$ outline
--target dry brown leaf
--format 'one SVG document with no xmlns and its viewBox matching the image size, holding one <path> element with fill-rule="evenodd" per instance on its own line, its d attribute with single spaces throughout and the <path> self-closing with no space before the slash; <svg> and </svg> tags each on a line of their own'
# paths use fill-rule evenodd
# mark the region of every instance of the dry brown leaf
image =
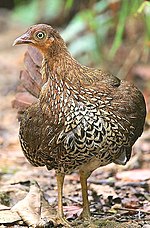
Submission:
<svg viewBox="0 0 150 228">
<path fill-rule="evenodd" d="M 140 205 L 139 199 L 133 196 L 129 198 L 124 198 L 122 199 L 122 203 L 123 207 L 128 208 L 138 208 Z"/>
<path fill-rule="evenodd" d="M 32 184 L 29 192 L 25 198 L 17 203 L 15 206 L 13 206 L 11 210 L 17 212 L 23 220 L 25 222 L 29 225 L 39 224 L 38 223 L 40 219 L 41 201 L 41 199 L 40 188 L 35 185 L 37 184 Z"/>
<path fill-rule="evenodd" d="M 116 178 L 119 179 L 126 181 L 140 181 L 140 180 L 142 181 L 150 179 L 150 169 L 134 169 L 136 170 L 126 171 L 120 172 L 116 174 Z"/>
<path fill-rule="evenodd" d="M 67 218 L 71 218 L 75 215 L 79 216 L 81 213 L 83 209 L 81 207 L 77 206 L 64 206 L 63 209 L 64 209 L 64 213 Z"/>
<path fill-rule="evenodd" d="M 143 205 L 144 211 L 149 212 L 150 212 L 150 202 L 148 202 Z"/>
<path fill-rule="evenodd" d="M 105 199 L 109 198 L 107 197 L 110 196 L 117 197 L 117 193 L 116 195 L 114 188 L 109 186 L 110 185 L 102 185 L 90 184 L 90 189 L 94 190 L 97 194 L 98 195 L 103 195 L 103 198 Z"/>
<path fill-rule="evenodd" d="M 0 211 L 3 210 L 9 210 L 11 208 L 9 207 L 8 207 L 2 204 L 0 204 Z"/>
<path fill-rule="evenodd" d="M 57 212 L 55 208 L 50 205 L 46 199 L 45 199 L 43 194 L 42 194 L 41 209 L 41 214 L 40 223 L 43 223 L 43 221 L 47 223 L 49 223 L 51 220 L 54 225 L 55 223 L 55 219 Z"/>
<path fill-rule="evenodd" d="M 24 222 L 28 225 L 34 227 L 38 226 L 42 226 L 42 227 L 50 223 L 55 223 L 56 210 L 49 205 L 42 192 L 39 186 L 36 182 L 33 182 L 31 185 L 30 190 L 26 197 L 22 200 L 18 202 L 15 206 L 13 206 L 11 210 L 17 212 Z"/>
<path fill-rule="evenodd" d="M 19 221 L 21 221 L 21 217 L 19 216 L 17 212 L 14 212 L 8 209 L 9 210 L 0 210 L 0 224 L 4 224 L 8 223 L 6 224 L 13 223 Z"/>
</svg>

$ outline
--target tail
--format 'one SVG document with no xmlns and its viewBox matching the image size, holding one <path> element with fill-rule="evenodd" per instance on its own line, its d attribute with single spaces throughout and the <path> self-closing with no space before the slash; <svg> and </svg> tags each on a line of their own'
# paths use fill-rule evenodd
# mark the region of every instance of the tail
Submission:
<svg viewBox="0 0 150 228">
<path fill-rule="evenodd" d="M 28 49 L 25 54 L 24 59 L 25 70 L 22 70 L 20 73 L 19 84 L 17 88 L 17 92 L 15 98 L 12 102 L 12 107 L 18 109 L 18 117 L 32 104 L 36 102 L 39 96 L 43 82 L 42 84 L 42 77 L 40 71 L 41 66 L 42 62 L 42 56 L 38 50 L 37 49 L 30 46 L 29 45 Z"/>
</svg>

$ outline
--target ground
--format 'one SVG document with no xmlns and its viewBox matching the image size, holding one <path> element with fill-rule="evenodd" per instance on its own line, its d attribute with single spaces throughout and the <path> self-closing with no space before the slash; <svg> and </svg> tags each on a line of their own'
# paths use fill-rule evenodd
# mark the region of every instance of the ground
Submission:
<svg viewBox="0 0 150 228">
<path fill-rule="evenodd" d="M 135 145 L 131 162 L 124 168 L 113 164 L 96 170 L 91 176 L 88 181 L 90 206 L 91 208 L 93 225 L 92 226 L 87 223 L 81 223 L 75 220 L 81 214 L 81 189 L 78 174 L 74 173 L 66 176 L 64 190 L 64 210 L 68 220 L 73 221 L 72 226 L 77 227 L 124 227 L 142 227 L 146 228 L 150 227 L 150 197 L 149 193 L 150 187 L 150 172 L 149 168 L 150 156 L 150 131 L 148 126 L 142 136 Z M 18 138 L 19 125 L 17 119 L 17 111 L 11 108 L 11 102 L 14 98 L 19 76 L 19 72 L 23 65 L 23 57 L 26 47 L 12 47 L 13 40 L 24 31 L 24 28 L 18 25 L 11 25 L 1 33 L 0 40 L 0 121 L 0 208 L 0 227 L 29 227 L 18 214 L 12 215 L 10 209 L 28 195 L 29 190 L 34 185 L 39 189 L 37 182 L 44 195 L 44 197 L 55 211 L 57 203 L 57 195 L 55 171 L 47 171 L 45 167 L 39 168 L 31 166 L 25 158 L 21 150 Z M 34 214 L 35 206 L 30 212 Z M 32 197 L 27 199 L 32 203 Z M 33 184 L 33 180 L 37 181 Z M 40 206 L 40 201 L 38 206 Z"/>
</svg>

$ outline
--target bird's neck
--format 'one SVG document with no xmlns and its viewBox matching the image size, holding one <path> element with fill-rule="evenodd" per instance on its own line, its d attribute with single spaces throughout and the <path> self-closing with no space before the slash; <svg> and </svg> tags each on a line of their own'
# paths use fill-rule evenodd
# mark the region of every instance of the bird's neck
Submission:
<svg viewBox="0 0 150 228">
<path fill-rule="evenodd" d="M 81 80 L 82 80 L 81 76 L 83 76 L 81 73 L 83 66 L 74 59 L 68 51 L 64 49 L 64 50 L 56 54 L 55 55 L 53 51 L 53 56 L 50 52 L 49 55 L 45 55 L 43 59 L 42 70 L 42 74 L 44 82 L 46 82 L 49 80 L 56 80 L 58 83 L 62 81 L 67 83 L 68 82 L 69 82 L 75 86 L 77 87 L 80 86 Z"/>
<path fill-rule="evenodd" d="M 42 88 L 42 91 L 40 97 L 43 112 L 47 114 L 50 113 L 51 117 L 53 117 L 53 122 L 56 123 L 60 122 L 63 117 L 68 104 L 70 99 L 74 96 L 74 93 L 79 90 L 80 86 L 80 80 L 79 75 L 81 75 L 77 72 L 80 67 L 83 67 L 74 59 L 73 59 L 69 52 L 65 52 L 67 53 L 60 53 L 59 55 L 51 56 L 53 57 L 49 58 L 46 56 L 44 57 L 42 67 L 42 76 L 45 83 Z"/>
</svg>

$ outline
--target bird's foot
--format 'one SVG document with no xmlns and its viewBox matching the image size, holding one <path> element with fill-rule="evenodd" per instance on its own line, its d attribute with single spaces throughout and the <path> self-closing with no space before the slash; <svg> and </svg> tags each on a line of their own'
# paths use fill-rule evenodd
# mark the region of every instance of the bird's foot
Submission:
<svg viewBox="0 0 150 228">
<path fill-rule="evenodd" d="M 83 210 L 80 215 L 79 218 L 79 219 L 84 220 L 90 221 L 90 212 L 87 210 Z"/>
<path fill-rule="evenodd" d="M 79 217 L 80 221 L 81 223 L 82 221 L 82 225 L 85 227 L 92 228 L 97 228 L 98 227 L 96 223 L 95 224 L 95 219 L 90 216 L 90 215 L 91 214 L 86 211 L 82 211 L 82 212 Z"/>
<path fill-rule="evenodd" d="M 57 225 L 61 224 L 62 225 L 65 227 L 69 228 L 70 226 L 71 228 L 71 225 L 67 220 L 65 217 L 61 216 L 57 215 L 59 216 L 56 216 L 55 221 Z"/>
<path fill-rule="evenodd" d="M 85 227 L 96 228 L 98 227 L 96 226 L 94 220 L 90 215 L 90 214 L 89 210 L 85 210 L 87 209 L 83 210 L 79 217 L 80 220 L 82 220 L 82 225 L 83 223 Z"/>
</svg>

